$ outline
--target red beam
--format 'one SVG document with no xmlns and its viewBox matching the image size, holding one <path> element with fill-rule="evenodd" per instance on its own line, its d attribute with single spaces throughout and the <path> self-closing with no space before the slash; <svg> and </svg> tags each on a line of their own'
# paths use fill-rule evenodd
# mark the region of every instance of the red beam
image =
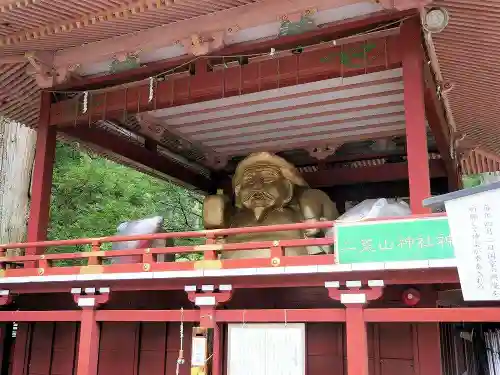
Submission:
<svg viewBox="0 0 500 375">
<path fill-rule="evenodd" d="M 416 14 L 415 10 L 410 10 L 402 12 L 389 12 L 384 10 L 377 13 L 337 22 L 328 25 L 324 25 L 318 29 L 307 33 L 280 37 L 279 40 L 273 39 L 266 39 L 232 45 L 215 52 L 214 55 L 223 56 L 260 53 L 275 48 L 279 44 L 280 48 L 293 48 L 299 45 L 308 45 L 322 41 L 326 39 L 339 39 L 360 32 L 365 31 L 367 27 L 378 24 L 394 21 L 411 15 Z M 182 65 L 192 60 L 192 56 L 183 56 L 183 57 L 155 62 L 151 62 L 142 67 L 110 75 L 105 75 L 80 79 L 56 87 L 56 91 L 79 91 L 97 89 L 144 79 L 169 70 Z"/>
<path fill-rule="evenodd" d="M 430 269 L 402 270 L 388 271 L 384 270 L 374 271 L 356 271 L 336 273 L 334 278 L 341 283 L 350 280 L 359 280 L 363 281 L 383 279 L 386 285 L 429 284 L 441 284 L 456 285 L 459 281 L 457 270 L 452 268 L 444 269 Z M 326 281 L 332 281 L 332 275 L 327 273 L 316 273 L 318 274 L 269 275 L 232 276 L 224 277 L 224 282 L 232 285 L 234 289 L 277 288 L 316 287 L 323 287 Z M 160 290 L 164 291 L 171 290 L 184 290 L 187 278 L 153 279 L 146 279 L 93 281 L 85 282 L 71 282 L 74 287 L 110 287 L 115 291 L 131 291 Z M 67 293 L 67 286 L 61 282 L 43 282 L 41 283 L 22 283 L 9 285 L 10 292 L 14 294 L 57 293 Z M 202 279 L 204 284 L 214 285 L 221 282 L 221 277 L 206 277 Z M 78 268 L 75 272 L 81 271 Z"/>
<path fill-rule="evenodd" d="M 216 322 L 232 323 L 253 322 L 329 322 L 344 322 L 346 317 L 345 309 L 341 308 L 321 308 L 317 309 L 264 309 L 260 310 L 256 309 L 248 310 L 218 310 L 216 313 Z"/>
<path fill-rule="evenodd" d="M 69 240 L 57 240 L 36 242 L 24 243 L 18 243 L 4 244 L 0 245 L 0 251 L 12 248 L 37 247 L 64 246 L 69 246 L 98 243 L 135 241 L 146 240 L 154 240 L 180 238 L 198 238 L 202 237 L 211 238 L 215 236 L 226 236 L 239 234 L 264 233 L 268 232 L 287 231 L 311 229 L 325 229 L 330 228 L 335 224 L 334 221 L 323 221 L 319 222 L 298 223 L 290 224 L 282 224 L 263 226 L 235 228 L 181 232 L 174 232 L 151 234 L 123 236 L 113 236 L 97 238 L 89 238 Z M 235 246 L 246 246 L 243 243 Z M 399 219 L 405 219 L 404 216 Z M 296 240 L 300 242 L 305 240 Z"/>
<path fill-rule="evenodd" d="M 75 322 L 81 320 L 82 312 L 78 310 L 72 310 L 70 311 L 0 311 L 0 322 Z"/>
<path fill-rule="evenodd" d="M 401 60 L 396 35 L 369 41 L 376 46 L 365 56 L 359 52 L 365 46 L 365 42 L 354 43 L 343 46 L 334 46 L 328 42 L 306 50 L 299 55 L 285 54 L 273 58 L 269 56 L 251 60 L 247 65 L 222 68 L 208 73 L 208 59 L 199 60 L 196 65 L 198 72 L 192 77 L 188 73 L 174 75 L 157 85 L 154 99 L 149 103 L 149 83 L 127 88 L 116 89 L 107 93 L 89 93 L 88 110 L 85 114 L 80 113 L 81 103 L 74 100 L 61 101 L 51 106 L 50 125 L 65 125 L 88 124 L 101 119 L 123 118 L 124 114 L 129 115 L 142 112 L 240 95 L 338 77 L 352 76 L 389 69 L 400 66 Z M 349 63 L 341 60 L 340 53 L 349 53 L 350 50 L 357 51 L 357 57 L 351 57 Z"/>
<path fill-rule="evenodd" d="M 335 309 L 328 309 L 321 308 L 317 309 L 262 309 L 240 310 L 216 310 L 216 321 L 222 323 L 263 322 L 345 322 L 345 310 L 341 308 Z M 195 322 L 200 320 L 200 311 L 198 310 L 164 310 L 100 310 L 96 312 L 96 318 L 98 321 L 147 322 L 160 322 L 171 321 L 178 322 L 182 320 L 189 322 Z"/>
<path fill-rule="evenodd" d="M 368 322 L 413 322 L 417 323 L 438 322 L 496 322 L 500 321 L 500 307 L 482 307 L 478 308 L 460 307 L 455 308 L 415 308 L 367 309 L 364 313 L 365 320 Z"/>
<path fill-rule="evenodd" d="M 443 322 L 494 322 L 499 321 L 500 313 L 500 307 L 459 307 L 455 308 L 387 308 L 365 309 L 363 314 L 366 322 L 411 322 L 420 323 Z M 217 310 L 216 315 L 217 322 L 234 323 L 249 322 L 316 322 L 344 322 L 346 317 L 345 309 L 339 308 L 320 308 L 318 309 L 263 309 L 241 310 Z M 171 321 L 176 322 L 181 321 L 181 310 L 97 310 L 95 316 L 97 321 L 120 322 L 150 322 Z M 0 311 L 0 322 L 46 322 L 53 321 L 62 322 L 81 321 L 82 311 Z M 194 322 L 199 320 L 199 310 L 184 310 L 183 319 L 187 322 Z"/>
<path fill-rule="evenodd" d="M 23 263 L 37 261 L 47 261 L 77 259 L 84 259 L 95 258 L 101 260 L 104 258 L 111 258 L 136 255 L 153 254 L 164 254 L 195 253 L 203 251 L 213 251 L 215 250 L 208 250 L 203 246 L 197 245 L 193 246 L 178 246 L 158 248 L 142 248 L 121 250 L 66 253 L 58 253 L 28 256 L 16 256 L 0 259 L 0 262 L 11 263 Z M 275 247 L 273 241 L 257 241 L 245 243 L 233 243 L 216 245 L 218 251 L 232 251 L 262 249 Z M 308 239 L 286 240 L 281 240 L 279 247 L 283 248 L 309 246 L 322 246 L 331 245 L 335 242 L 333 238 L 306 238 Z M 316 262 L 323 264 L 322 258 L 317 256 L 314 258 Z M 324 264 L 329 264 L 331 259 L 326 258 Z M 105 266 L 104 270 L 108 269 L 112 270 L 113 266 Z M 253 261 L 261 263 L 263 260 L 253 259 Z M 222 265 L 226 262 L 233 262 L 230 260 L 223 260 Z M 189 262 L 182 262 L 183 266 Z M 140 256 L 138 262 L 140 263 Z"/>
<path fill-rule="evenodd" d="M 444 269 L 426 269 L 387 271 L 356 271 L 335 273 L 335 280 L 342 283 L 348 280 L 359 280 L 363 281 L 384 279 L 385 285 L 412 285 L 416 284 L 459 285 L 459 280 L 457 270 L 452 268 Z M 233 276 L 224 277 L 224 283 L 230 284 L 236 289 L 277 288 L 324 287 L 324 282 L 332 280 L 332 274 L 324 273 L 317 274 L 271 275 L 241 276 Z M 157 291 L 184 290 L 186 283 L 186 278 L 155 279 L 115 280 L 77 282 L 71 281 L 72 287 L 110 287 L 114 292 L 131 291 L 138 292 L 147 291 Z M 68 293 L 68 285 L 63 282 L 41 282 L 39 283 L 14 283 L 8 286 L 12 294 Z M 220 284 L 222 279 L 218 277 L 204 277 L 203 283 L 209 285 Z"/>
<path fill-rule="evenodd" d="M 314 172 L 309 172 L 303 173 L 304 177 L 311 187 L 317 188 L 362 183 L 390 181 L 405 180 L 409 180 L 408 163 L 389 163 L 387 164 L 358 168 L 345 168 L 327 169 Z M 446 177 L 446 172 L 442 160 L 429 160 L 430 178 Z"/>
<path fill-rule="evenodd" d="M 182 313 L 181 310 L 98 310 L 96 313 L 96 321 L 121 322 L 179 322 L 183 320 L 187 322 L 197 322 L 200 318 L 200 310 L 184 310 Z"/>
</svg>

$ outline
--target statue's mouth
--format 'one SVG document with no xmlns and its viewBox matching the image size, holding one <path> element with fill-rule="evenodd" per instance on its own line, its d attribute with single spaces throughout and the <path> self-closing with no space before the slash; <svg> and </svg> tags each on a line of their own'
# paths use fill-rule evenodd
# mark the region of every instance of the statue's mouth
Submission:
<svg viewBox="0 0 500 375">
<path fill-rule="evenodd" d="M 255 192 L 251 192 L 245 197 L 244 201 L 247 202 L 260 205 L 263 204 L 268 205 L 274 201 L 274 196 L 266 192 L 258 191 L 253 191 Z"/>
</svg>

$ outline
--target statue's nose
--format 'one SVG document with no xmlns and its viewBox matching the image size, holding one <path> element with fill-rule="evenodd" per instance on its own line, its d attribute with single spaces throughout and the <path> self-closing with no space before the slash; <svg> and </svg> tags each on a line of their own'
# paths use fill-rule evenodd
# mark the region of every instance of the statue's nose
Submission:
<svg viewBox="0 0 500 375">
<path fill-rule="evenodd" d="M 264 186 L 263 181 L 261 178 L 253 178 L 250 185 L 251 185 L 253 189 L 260 189 Z"/>
</svg>

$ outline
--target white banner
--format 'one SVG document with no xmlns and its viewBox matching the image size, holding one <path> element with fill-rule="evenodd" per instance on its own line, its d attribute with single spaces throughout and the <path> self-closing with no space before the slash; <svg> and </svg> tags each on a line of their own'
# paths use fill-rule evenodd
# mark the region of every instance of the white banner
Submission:
<svg viewBox="0 0 500 375">
<path fill-rule="evenodd" d="M 305 375 L 305 323 L 294 323 L 292 324 L 253 324 L 230 324 L 228 331 L 228 375 Z"/>
<path fill-rule="evenodd" d="M 500 190 L 492 190 L 448 201 L 445 204 L 449 221 L 450 231 L 454 248 L 464 301 L 495 301 L 500 300 L 500 270 L 499 266 L 500 258 Z"/>
</svg>

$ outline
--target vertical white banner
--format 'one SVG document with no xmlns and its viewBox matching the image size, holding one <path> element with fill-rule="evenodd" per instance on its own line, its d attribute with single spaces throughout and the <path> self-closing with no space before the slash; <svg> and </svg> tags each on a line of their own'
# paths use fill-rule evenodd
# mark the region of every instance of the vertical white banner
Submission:
<svg viewBox="0 0 500 375">
<path fill-rule="evenodd" d="M 228 350 L 228 375 L 305 375 L 305 323 L 294 323 L 292 324 L 252 324 L 243 325 L 235 324 L 229 325 Z"/>
<path fill-rule="evenodd" d="M 495 301 L 500 300 L 500 276 L 499 272 L 500 252 L 500 190 L 493 190 L 445 202 L 452 240 L 457 261 L 457 265 L 464 301 Z"/>
</svg>

